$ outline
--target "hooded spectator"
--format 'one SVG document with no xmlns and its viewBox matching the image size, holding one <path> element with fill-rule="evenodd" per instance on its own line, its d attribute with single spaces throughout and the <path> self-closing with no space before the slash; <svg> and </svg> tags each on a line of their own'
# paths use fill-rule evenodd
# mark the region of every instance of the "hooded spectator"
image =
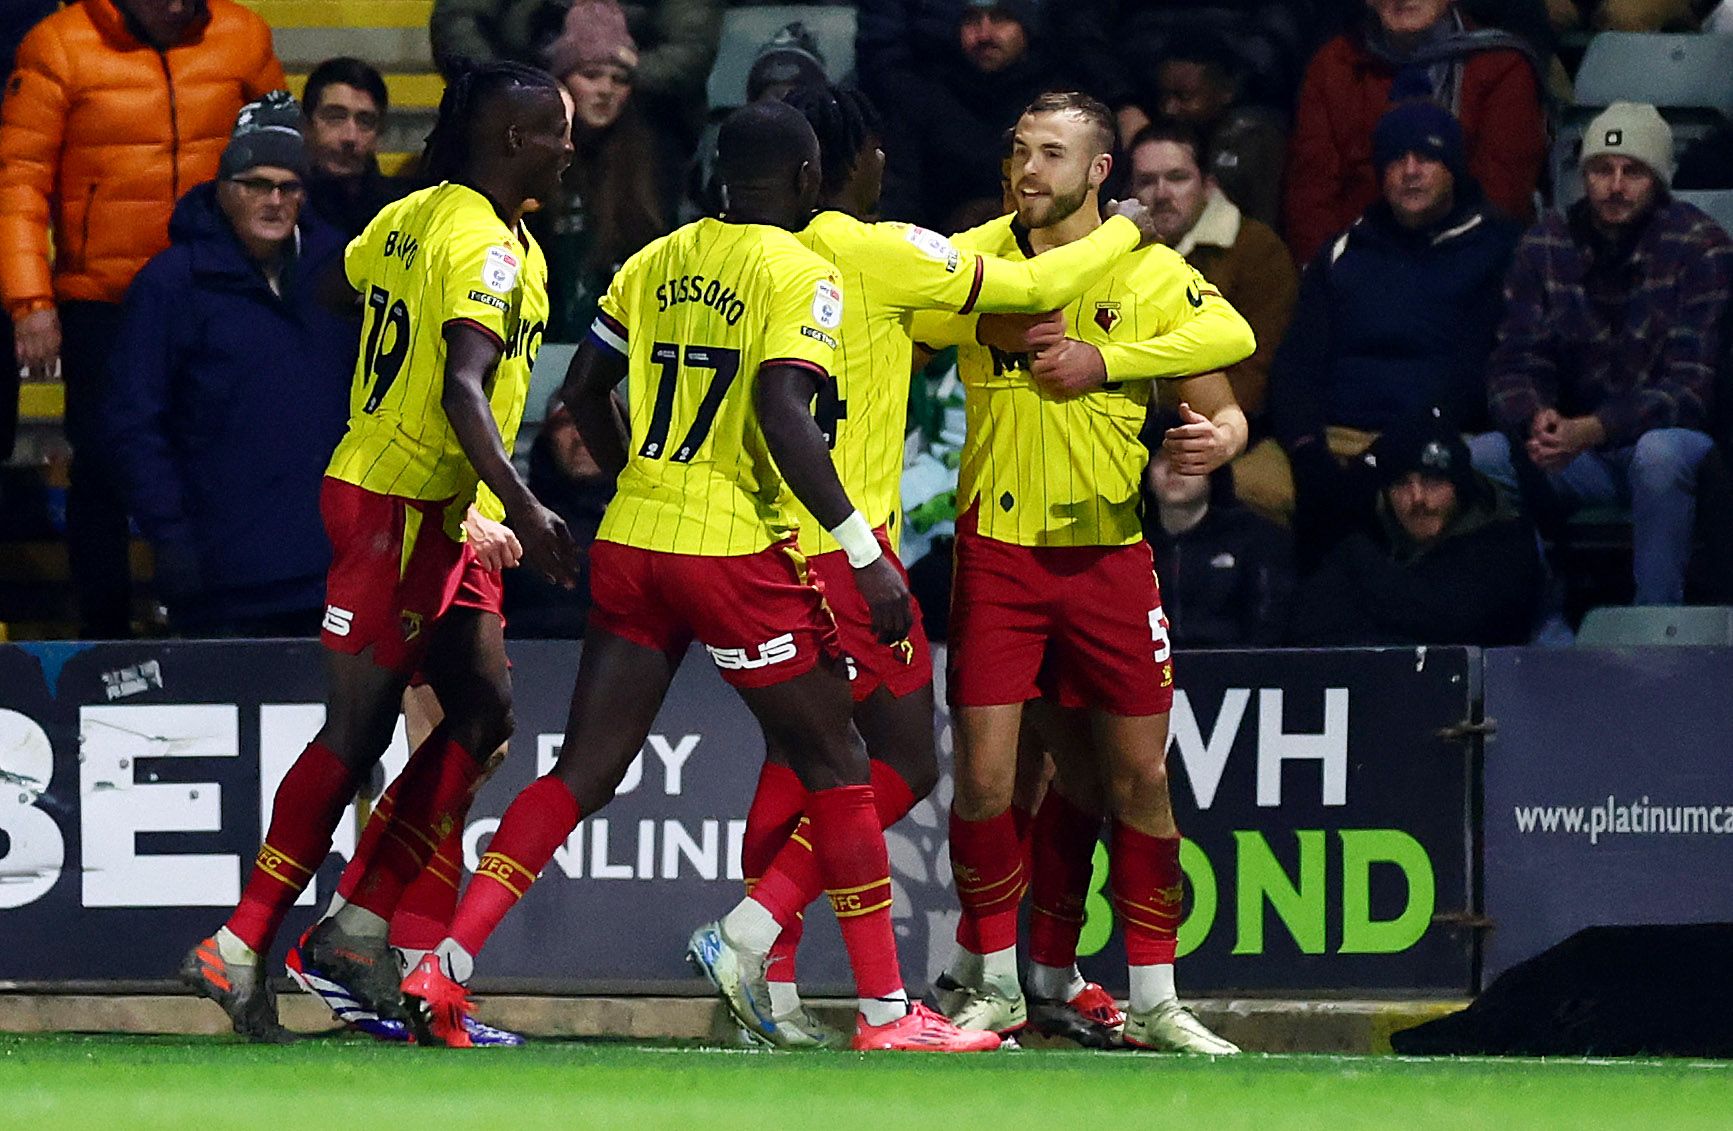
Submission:
<svg viewBox="0 0 1733 1131">
<path fill-rule="evenodd" d="M 128 291 L 111 369 L 112 394 L 101 407 L 101 435 L 121 475 L 128 509 L 155 550 L 155 586 L 178 633 L 201 636 L 311 635 L 318 630 L 330 552 L 317 506 L 324 469 L 346 422 L 359 330 L 321 306 L 316 294 L 319 275 L 341 263 L 345 240 L 303 205 L 309 164 L 294 100 L 282 91 L 245 108 L 220 162 L 217 181 L 196 186 L 181 199 L 170 225 L 171 246 L 147 262 Z"/>
<path fill-rule="evenodd" d="M 83 0 L 40 21 L 21 43 L 0 116 L 0 294 L 14 322 L 16 361 L 42 377 L 59 369 L 66 384 L 66 431 L 73 448 L 68 499 L 69 553 L 82 636 L 130 636 L 130 577 L 126 515 L 119 485 L 94 431 L 107 394 L 105 373 L 126 287 L 148 259 L 169 245 L 169 220 L 183 191 L 212 177 L 242 103 L 284 85 L 283 71 L 272 51 L 270 29 L 257 15 L 231 0 Z"/>
</svg>

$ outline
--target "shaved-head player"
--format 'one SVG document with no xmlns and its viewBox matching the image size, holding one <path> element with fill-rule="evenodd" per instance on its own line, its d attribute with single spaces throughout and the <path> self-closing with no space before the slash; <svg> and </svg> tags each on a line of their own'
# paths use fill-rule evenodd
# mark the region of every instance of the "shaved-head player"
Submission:
<svg viewBox="0 0 1733 1131">
<path fill-rule="evenodd" d="M 735 112 L 720 130 L 717 159 L 724 215 L 686 226 L 635 254 L 616 275 L 591 334 L 574 359 L 563 395 L 597 462 L 618 475 L 618 486 L 591 551 L 592 611 L 564 745 L 553 770 L 524 790 L 507 811 L 452 922 L 451 935 L 404 980 L 403 991 L 425 1003 L 434 1037 L 462 1046 L 467 982 L 485 940 L 583 818 L 606 805 L 646 738 L 679 664 L 696 639 L 791 761 L 806 788 L 818 867 L 841 927 L 860 997 L 854 1048 L 968 1051 L 998 1048 L 994 1034 L 966 1034 L 906 996 L 892 934 L 889 864 L 861 744 L 849 724 L 851 697 L 834 621 L 796 548 L 791 492 L 842 547 L 877 635 L 888 642 L 906 637 L 913 618 L 907 586 L 838 479 L 811 404 L 832 378 L 846 299 L 833 268 L 794 239 L 818 199 L 819 146 L 803 116 L 781 103 L 760 103 Z M 629 373 L 630 425 L 618 419 L 609 392 Z"/>
</svg>

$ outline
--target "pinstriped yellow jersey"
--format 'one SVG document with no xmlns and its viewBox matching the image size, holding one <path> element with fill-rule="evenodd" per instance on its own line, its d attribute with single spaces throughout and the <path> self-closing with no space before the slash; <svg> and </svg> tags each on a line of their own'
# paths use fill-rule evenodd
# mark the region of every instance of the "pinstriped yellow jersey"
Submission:
<svg viewBox="0 0 1733 1131">
<path fill-rule="evenodd" d="M 972 327 L 965 340 L 959 340 L 959 373 L 965 385 L 966 436 L 959 473 L 958 511 L 978 503 L 978 531 L 996 540 L 1024 546 L 1126 545 L 1142 538 L 1138 488 L 1149 458 L 1139 439 L 1153 391 L 1149 380 L 1111 381 L 1101 389 L 1065 401 L 1048 398 L 1033 383 L 1027 355 L 1003 353 L 973 341 Z M 1205 300 L 1206 283 L 1173 250 L 1156 244 L 1119 259 L 1066 308 L 1067 336 L 1102 347 L 1104 357 L 1113 346 L 1166 334 L 1196 315 Z M 955 238 L 959 247 L 1005 258 L 1035 258 L 1025 230 L 1008 215 Z M 1208 371 L 1214 364 L 1201 364 L 1191 372 Z"/>
<path fill-rule="evenodd" d="M 852 502 L 872 526 L 887 526 L 894 547 L 899 542 L 900 492 L 912 350 L 911 327 L 915 311 L 933 309 L 965 314 L 975 311 L 1044 311 L 1077 297 L 1092 276 L 1139 243 L 1137 228 L 1127 220 L 1110 221 L 1092 235 L 1031 262 L 1009 262 L 962 251 L 939 234 L 903 223 L 867 223 L 838 211 L 818 214 L 797 238 L 837 268 L 848 295 L 833 382 L 823 390 L 813 410 L 832 447 L 833 463 Z M 841 548 L 819 522 L 795 502 L 802 551 L 811 556 Z"/>
<path fill-rule="evenodd" d="M 498 340 L 504 351 L 485 388 L 506 452 L 511 451 L 524 410 L 532 367 L 548 318 L 545 260 L 528 231 L 509 228 L 485 196 L 469 187 L 448 182 L 414 193 L 386 207 L 349 246 L 345 255 L 346 276 L 365 300 L 362 345 L 352 384 L 350 422 L 329 463 L 327 474 L 374 492 L 421 500 L 449 500 L 447 529 L 453 536 L 477 490 L 478 478 L 441 405 L 447 355 L 444 328 L 453 322 L 474 325 Z"/>
<path fill-rule="evenodd" d="M 809 366 L 828 385 L 844 317 L 844 294 L 834 269 L 780 228 L 701 219 L 651 243 L 623 264 L 603 299 L 590 337 L 628 360 L 629 458 L 600 526 L 597 538 L 649 550 L 706 556 L 754 554 L 787 537 L 794 527 L 793 498 L 769 452 L 753 403 L 758 372 L 765 363 L 779 362 Z"/>
</svg>

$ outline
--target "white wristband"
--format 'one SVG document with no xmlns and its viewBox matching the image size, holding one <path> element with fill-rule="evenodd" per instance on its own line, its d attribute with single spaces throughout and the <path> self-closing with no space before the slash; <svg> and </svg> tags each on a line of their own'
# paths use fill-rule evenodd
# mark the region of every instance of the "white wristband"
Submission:
<svg viewBox="0 0 1733 1131">
<path fill-rule="evenodd" d="M 857 569 L 870 565 L 882 556 L 883 551 L 872 529 L 859 511 L 855 510 L 840 524 L 828 531 L 845 552 L 851 567 Z"/>
</svg>

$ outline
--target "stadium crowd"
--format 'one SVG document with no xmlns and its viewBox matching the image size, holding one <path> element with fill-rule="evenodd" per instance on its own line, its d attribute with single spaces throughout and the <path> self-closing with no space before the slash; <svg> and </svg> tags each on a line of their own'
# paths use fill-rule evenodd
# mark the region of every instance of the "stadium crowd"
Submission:
<svg viewBox="0 0 1733 1131">
<path fill-rule="evenodd" d="M 1726 25 L 1728 7 L 1697 0 L 1072 0 L 858 0 L 853 80 L 878 106 L 886 165 L 882 215 L 956 233 L 1004 212 L 1006 132 L 1035 95 L 1058 88 L 1095 94 L 1115 112 L 1120 154 L 1108 195 L 1133 195 L 1150 208 L 1162 233 L 1253 325 L 1259 347 L 1228 374 L 1252 432 L 1246 454 L 1207 480 L 1151 461 L 1143 507 L 1177 646 L 1518 642 L 1568 631 L 1571 515 L 1589 506 L 1629 510 L 1632 563 L 1622 587 L 1642 605 L 1724 600 L 1729 582 L 1702 567 L 1726 553 L 1732 242 L 1718 223 L 1673 191 L 1733 188 L 1733 136 L 1725 122 L 1685 145 L 1655 107 L 1616 102 L 1587 125 L 1578 156 L 1548 161 L 1584 30 L 1685 31 Z M 327 312 L 316 281 L 379 210 L 423 182 L 415 163 L 383 172 L 378 151 L 392 110 L 384 77 L 365 60 L 336 57 L 315 68 L 293 100 L 264 20 L 234 0 L 11 0 L 0 17 L 0 292 L 0 349 L 16 356 L 0 384 L 0 451 L 11 452 L 17 399 L 11 379 L 63 382 L 70 463 L 64 526 L 80 636 L 124 639 L 138 627 L 129 549 L 134 529 L 152 546 L 151 591 L 176 636 L 275 636 L 317 631 L 329 554 L 318 512 L 319 478 L 343 428 L 361 329 Z M 529 222 L 550 264 L 550 343 L 581 338 L 620 263 L 679 223 L 716 210 L 709 187 L 720 111 L 705 100 L 724 12 L 720 0 L 435 0 L 429 30 L 434 61 L 508 59 L 548 69 L 571 96 L 576 159 Z M 612 490 L 561 406 L 521 446 L 533 487 L 579 534 L 593 533 Z M 751 59 L 746 98 L 762 101 L 837 75 L 808 27 L 781 27 Z M 511 634 L 581 636 L 587 597 L 514 570 L 505 584 Z M 950 521 L 940 492 L 919 525 L 933 547 L 927 603 L 945 601 Z M 909 450 L 944 465 L 943 427 L 927 425 Z M 941 389 L 950 355 L 941 354 L 918 383 Z M 1151 413 L 1151 448 L 1173 408 Z"/>
</svg>

